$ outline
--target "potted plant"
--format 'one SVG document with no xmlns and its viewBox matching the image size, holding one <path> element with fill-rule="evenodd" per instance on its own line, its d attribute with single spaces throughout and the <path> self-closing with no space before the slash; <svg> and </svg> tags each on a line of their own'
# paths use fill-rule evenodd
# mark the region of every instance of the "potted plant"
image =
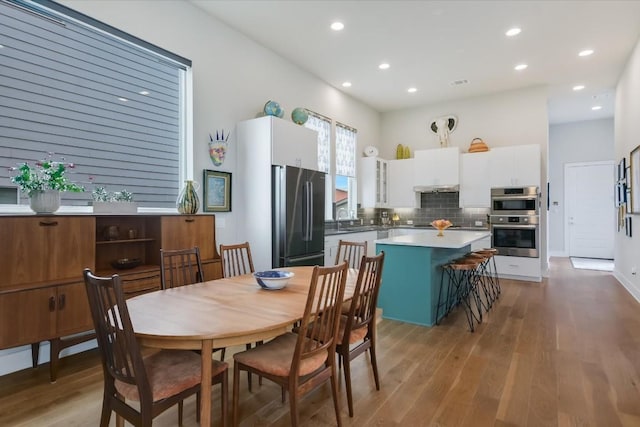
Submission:
<svg viewBox="0 0 640 427">
<path fill-rule="evenodd" d="M 63 161 L 54 161 L 51 154 L 44 160 L 38 161 L 33 165 L 26 162 L 19 166 L 10 169 L 17 172 L 16 176 L 11 177 L 11 181 L 17 185 L 22 193 L 27 195 L 30 199 L 30 206 L 33 211 L 37 213 L 52 213 L 58 210 L 60 203 L 60 192 L 68 191 L 73 192 L 83 192 L 85 188 L 70 181 L 66 175 L 67 169 L 75 168 L 75 164 Z"/>
<path fill-rule="evenodd" d="M 98 186 L 92 191 L 93 207 L 94 213 L 137 213 L 137 205 L 133 200 L 133 194 L 125 189 L 119 192 L 108 192 L 105 187 Z"/>
</svg>

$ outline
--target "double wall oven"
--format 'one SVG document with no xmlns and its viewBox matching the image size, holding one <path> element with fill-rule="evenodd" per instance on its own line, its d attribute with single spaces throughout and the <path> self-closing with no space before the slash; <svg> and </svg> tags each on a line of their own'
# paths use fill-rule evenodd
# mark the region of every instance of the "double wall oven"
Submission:
<svg viewBox="0 0 640 427">
<path fill-rule="evenodd" d="M 511 187 L 507 188 L 491 188 L 491 211 L 489 220 L 492 236 L 492 247 L 497 249 L 499 255 L 530 257 L 539 258 L 539 195 L 537 187 Z"/>
</svg>

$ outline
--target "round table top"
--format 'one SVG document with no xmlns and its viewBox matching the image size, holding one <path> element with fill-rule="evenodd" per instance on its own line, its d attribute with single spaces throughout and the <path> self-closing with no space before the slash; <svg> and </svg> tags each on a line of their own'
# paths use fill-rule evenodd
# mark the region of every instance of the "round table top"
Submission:
<svg viewBox="0 0 640 427">
<path fill-rule="evenodd" d="M 302 318 L 309 288 L 313 267 L 288 267 L 283 269 L 295 273 L 285 288 L 278 290 L 267 290 L 261 289 L 252 275 L 245 275 L 221 279 L 144 294 L 127 300 L 127 305 L 136 335 L 144 345 L 165 348 L 200 348 L 202 340 L 213 340 L 213 347 L 223 347 L 251 342 L 276 336 L 287 331 L 293 323 Z M 350 299 L 353 294 L 358 272 L 354 269 L 349 269 L 347 277 L 347 287 L 345 293 L 345 300 Z"/>
</svg>

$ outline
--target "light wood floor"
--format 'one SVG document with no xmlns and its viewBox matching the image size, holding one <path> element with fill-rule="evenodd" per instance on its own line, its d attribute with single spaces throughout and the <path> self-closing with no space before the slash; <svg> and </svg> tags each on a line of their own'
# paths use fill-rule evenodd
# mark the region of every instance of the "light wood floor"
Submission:
<svg viewBox="0 0 640 427">
<path fill-rule="evenodd" d="M 503 295 L 475 333 L 468 333 L 463 312 L 455 312 L 442 326 L 427 328 L 386 320 L 380 323 L 378 348 L 382 390 L 376 392 L 367 357 L 359 357 L 353 363 L 355 418 L 348 418 L 343 387 L 341 391 L 343 423 L 350 426 L 640 426 L 640 306 L 609 273 L 573 269 L 567 258 L 552 259 L 551 277 L 540 284 L 503 280 Z M 94 426 L 98 424 L 101 402 L 102 376 L 97 353 L 93 351 L 63 359 L 59 379 L 55 385 L 48 382 L 48 365 L 0 377 L 0 426 Z M 267 382 L 249 394 L 244 379 L 240 393 L 242 426 L 289 426 L 288 403 L 281 404 L 279 388 Z M 302 426 L 336 425 L 329 388 L 324 387 L 303 398 L 300 410 Z M 177 409 L 173 407 L 156 419 L 155 426 L 173 426 L 177 424 Z M 195 426 L 195 400 L 191 398 L 185 402 L 185 426 Z M 214 425 L 220 425 L 217 386 L 213 398 Z"/>
</svg>

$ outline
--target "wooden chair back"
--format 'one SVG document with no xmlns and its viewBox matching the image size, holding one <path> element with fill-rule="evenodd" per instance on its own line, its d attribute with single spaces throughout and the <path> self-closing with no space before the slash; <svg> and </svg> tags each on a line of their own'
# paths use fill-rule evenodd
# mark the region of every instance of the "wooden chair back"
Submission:
<svg viewBox="0 0 640 427">
<path fill-rule="evenodd" d="M 220 245 L 220 253 L 222 264 L 222 273 L 224 278 L 247 274 L 255 272 L 252 260 L 250 246 L 248 242 L 243 242 L 245 243 L 230 245 Z"/>
<path fill-rule="evenodd" d="M 375 316 L 384 259 L 384 251 L 376 256 L 372 257 L 363 256 L 360 263 L 358 276 L 352 300 L 345 320 L 343 316 L 344 328 L 341 341 L 337 343 L 336 349 L 340 360 L 344 362 L 344 374 L 346 386 L 348 408 L 350 417 L 354 416 L 350 363 L 354 358 L 368 350 L 370 351 L 370 358 L 377 390 L 381 389 L 377 365 L 376 348 L 376 321 Z"/>
<path fill-rule="evenodd" d="M 357 281 L 346 322 L 345 331 L 342 344 L 348 347 L 350 332 L 368 325 L 372 331 L 375 321 L 376 307 L 381 281 L 382 270 L 384 261 L 384 251 L 379 254 L 372 257 L 363 256 L 360 263 Z"/>
<path fill-rule="evenodd" d="M 119 380 L 125 383 L 137 386 L 140 398 L 141 406 L 152 405 L 152 393 L 145 369 L 143 359 L 136 339 L 133 330 L 123 291 L 120 277 L 116 275 L 106 278 L 93 275 L 89 269 L 84 269 L 84 278 L 88 299 L 103 365 L 105 388 L 105 395 L 115 393 L 115 381 Z"/>
<path fill-rule="evenodd" d="M 327 267 L 315 267 L 313 271 L 308 295 L 304 313 L 298 333 L 298 338 L 292 362 L 291 374 L 297 373 L 302 360 L 313 357 L 322 352 L 327 352 L 327 367 L 333 365 L 335 348 L 342 302 L 344 298 L 348 266 L 345 261 L 338 265 Z"/>
<path fill-rule="evenodd" d="M 165 289 L 197 283 L 204 281 L 202 265 L 198 246 L 193 248 L 176 250 L 167 250 L 161 249 L 161 281 L 162 289 Z"/>
<path fill-rule="evenodd" d="M 335 263 L 336 265 L 345 260 L 348 262 L 349 268 L 358 268 L 361 258 L 367 254 L 367 242 L 365 241 L 359 242 L 339 240 Z"/>
</svg>

